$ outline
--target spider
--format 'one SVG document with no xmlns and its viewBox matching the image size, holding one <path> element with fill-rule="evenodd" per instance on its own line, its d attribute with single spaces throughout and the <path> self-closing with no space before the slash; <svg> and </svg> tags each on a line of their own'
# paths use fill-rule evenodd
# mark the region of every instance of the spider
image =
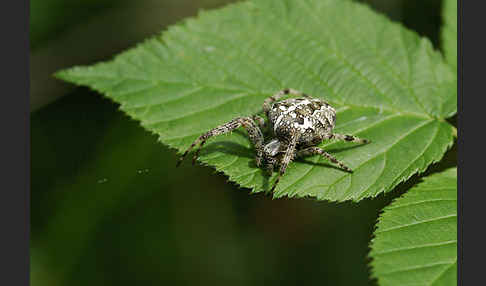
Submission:
<svg viewBox="0 0 486 286">
<path fill-rule="evenodd" d="M 335 126 L 336 116 L 336 110 L 323 100 L 314 98 L 297 90 L 286 88 L 265 99 L 263 105 L 263 110 L 268 120 L 268 127 L 263 118 L 257 115 L 250 117 L 238 117 L 207 132 L 198 137 L 179 159 L 177 165 L 178 167 L 185 157 L 196 145 L 200 144 L 194 155 L 192 163 L 195 164 L 201 149 L 209 138 L 230 132 L 242 126 L 247 130 L 250 139 L 256 151 L 256 163 L 259 168 L 264 164 L 270 175 L 275 167 L 279 167 L 279 173 L 272 187 L 271 192 L 275 189 L 290 162 L 294 159 L 312 155 L 321 155 L 337 165 L 342 169 L 348 172 L 352 172 L 352 170 L 333 156 L 316 146 L 324 140 L 333 139 L 363 143 L 370 143 L 368 139 L 361 139 L 352 135 L 344 135 L 331 132 Z M 262 130 L 268 130 L 272 138 L 265 143 Z M 298 97 L 281 100 L 286 95 Z"/>
</svg>

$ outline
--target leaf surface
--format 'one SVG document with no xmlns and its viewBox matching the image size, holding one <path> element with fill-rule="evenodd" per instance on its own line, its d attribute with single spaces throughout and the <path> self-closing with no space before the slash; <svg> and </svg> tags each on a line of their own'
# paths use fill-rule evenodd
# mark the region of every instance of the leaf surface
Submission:
<svg viewBox="0 0 486 286">
<path fill-rule="evenodd" d="M 425 177 L 423 182 L 414 187 L 403 196 L 384 209 L 384 213 L 380 217 L 372 244 L 372 249 L 370 255 L 373 259 L 371 263 L 373 276 L 377 277 L 380 285 L 425 285 L 429 286 L 448 285 L 456 285 L 457 281 L 457 169 L 453 168 L 440 173 Z"/>
<path fill-rule="evenodd" d="M 452 142 L 453 127 L 443 120 L 456 112 L 455 75 L 445 63 L 441 54 L 432 48 L 430 41 L 374 12 L 366 6 L 349 1 L 287 0 L 264 0 L 237 3 L 212 11 L 200 13 L 198 17 L 171 27 L 160 36 L 151 39 L 117 56 L 111 61 L 85 67 L 76 67 L 59 72 L 57 76 L 69 82 L 91 87 L 119 103 L 122 110 L 141 123 L 146 129 L 159 135 L 160 141 L 182 152 L 201 134 L 236 117 L 254 114 L 260 111 L 264 99 L 283 88 L 290 87 L 327 100 L 338 110 L 336 132 L 352 134 L 372 140 L 371 144 L 360 146 L 339 142 L 324 142 L 320 145 L 354 170 L 353 175 L 338 169 L 323 158 L 313 157 L 292 163 L 275 191 L 274 196 L 304 197 L 309 196 L 331 201 L 358 200 L 389 190 L 415 173 L 424 171 L 428 165 L 439 160 Z M 254 165 L 254 153 L 245 131 L 238 130 L 230 135 L 211 139 L 201 152 L 201 161 L 228 175 L 231 181 L 256 192 L 269 190 L 275 177 L 265 177 L 265 172 Z"/>
<path fill-rule="evenodd" d="M 443 0 L 443 8 L 442 12 L 443 24 L 441 32 L 441 41 L 445 56 L 447 62 L 455 69 L 457 69 L 457 0 Z"/>
</svg>

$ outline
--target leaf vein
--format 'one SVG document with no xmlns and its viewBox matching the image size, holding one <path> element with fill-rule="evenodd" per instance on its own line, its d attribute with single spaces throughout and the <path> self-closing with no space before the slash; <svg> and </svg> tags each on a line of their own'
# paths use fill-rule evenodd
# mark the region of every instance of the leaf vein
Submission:
<svg viewBox="0 0 486 286">
<path fill-rule="evenodd" d="M 425 244 L 421 245 L 416 245 L 408 247 L 404 247 L 391 249 L 385 251 L 377 252 L 373 252 L 373 255 L 381 255 L 394 253 L 404 251 L 419 249 L 433 247 L 442 246 L 457 243 L 457 240 L 449 240 L 451 241 L 446 241 L 442 242 Z"/>
<path fill-rule="evenodd" d="M 376 232 L 375 230 L 375 234 L 383 233 L 412 226 L 430 222 L 442 220 L 454 217 L 457 217 L 457 214 L 449 214 L 451 215 L 447 215 L 419 221 L 402 225 L 396 226 L 381 230 L 379 228 Z"/>
</svg>

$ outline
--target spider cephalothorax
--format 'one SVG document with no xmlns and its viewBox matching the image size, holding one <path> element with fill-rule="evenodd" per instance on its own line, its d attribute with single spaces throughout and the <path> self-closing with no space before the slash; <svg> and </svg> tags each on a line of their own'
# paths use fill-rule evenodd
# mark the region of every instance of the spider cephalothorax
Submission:
<svg viewBox="0 0 486 286">
<path fill-rule="evenodd" d="M 293 89 L 284 89 L 265 100 L 263 104 L 263 109 L 268 119 L 268 125 L 260 116 L 244 117 L 238 117 L 203 134 L 187 149 L 178 162 L 178 166 L 191 149 L 200 142 L 200 145 L 193 158 L 194 164 L 202 147 L 208 138 L 229 132 L 241 126 L 245 128 L 256 150 L 256 160 L 258 167 L 264 163 L 267 170 L 271 173 L 275 166 L 279 166 L 279 174 L 271 190 L 275 189 L 281 177 L 285 172 L 288 165 L 294 158 L 312 155 L 322 155 L 346 171 L 351 172 L 349 168 L 328 153 L 316 146 L 325 139 L 334 139 L 364 143 L 368 144 L 369 140 L 361 139 L 351 135 L 342 135 L 331 132 L 335 126 L 336 116 L 336 110 L 323 100 L 314 98 Z M 262 130 L 268 130 L 272 138 L 265 143 Z M 279 100 L 285 95 L 299 96 L 291 99 Z"/>
</svg>

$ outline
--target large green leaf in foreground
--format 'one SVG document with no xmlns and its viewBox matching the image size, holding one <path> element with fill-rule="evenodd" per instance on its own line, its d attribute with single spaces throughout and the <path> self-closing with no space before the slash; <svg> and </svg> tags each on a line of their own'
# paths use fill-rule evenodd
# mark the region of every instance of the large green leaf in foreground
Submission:
<svg viewBox="0 0 486 286">
<path fill-rule="evenodd" d="M 67 81 L 91 87 L 119 103 L 122 110 L 141 122 L 145 128 L 159 135 L 162 142 L 182 152 L 202 133 L 237 116 L 249 115 L 258 112 L 264 99 L 284 87 L 294 88 L 327 100 L 338 109 L 336 132 L 353 134 L 373 140 L 371 144 L 356 147 L 352 143 L 326 142 L 320 144 L 353 169 L 353 175 L 338 169 L 324 159 L 316 157 L 292 163 L 275 192 L 275 196 L 311 196 L 327 200 L 358 200 L 376 195 L 393 187 L 413 174 L 425 170 L 428 165 L 441 159 L 445 151 L 452 143 L 453 127 L 443 120 L 456 112 L 456 78 L 444 61 L 442 55 L 434 50 L 429 41 L 380 15 L 363 5 L 348 1 L 328 0 L 261 0 L 234 4 L 218 10 L 200 13 L 197 19 L 190 19 L 116 57 L 112 61 L 87 67 L 77 67 L 59 72 L 58 76 Z M 244 130 L 230 135 L 210 140 L 201 153 L 201 161 L 228 175 L 231 181 L 255 191 L 269 190 L 274 177 L 266 178 L 263 171 L 255 167 L 253 150 Z"/>
<path fill-rule="evenodd" d="M 380 285 L 426 285 L 430 286 L 447 285 L 456 285 L 457 281 L 457 168 L 452 168 L 444 172 L 425 177 L 423 182 L 419 184 L 389 206 L 384 209 L 384 213 L 380 217 L 372 244 L 372 250 L 370 254 L 373 259 L 371 264 L 373 268 L 373 275 L 377 277 Z"/>
</svg>

